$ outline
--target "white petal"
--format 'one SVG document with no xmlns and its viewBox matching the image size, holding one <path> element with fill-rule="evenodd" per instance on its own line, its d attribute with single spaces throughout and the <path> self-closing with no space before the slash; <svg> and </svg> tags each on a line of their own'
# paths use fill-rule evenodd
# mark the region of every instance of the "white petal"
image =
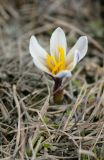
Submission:
<svg viewBox="0 0 104 160">
<path fill-rule="evenodd" d="M 51 75 L 52 75 L 48 68 L 39 61 L 38 60 L 37 58 L 33 58 L 33 61 L 36 66 L 36 67 L 45 72 Z"/>
<path fill-rule="evenodd" d="M 67 65 L 67 69 L 70 71 L 72 71 L 75 67 L 78 62 L 78 59 L 79 55 L 78 57 L 79 53 L 80 52 L 76 51 L 72 60 L 73 61 L 69 61 L 71 62 Z"/>
<path fill-rule="evenodd" d="M 36 36 L 31 36 L 30 40 L 29 49 L 30 53 L 33 58 L 36 57 L 40 60 L 39 61 L 45 62 L 43 61 L 46 59 L 47 53 L 39 44 L 36 38 L 34 37 Z"/>
<path fill-rule="evenodd" d="M 67 63 L 66 61 L 67 65 L 70 65 L 72 62 L 74 66 L 73 69 L 75 67 L 76 63 L 77 63 L 86 55 L 88 48 L 88 41 L 86 36 L 81 36 L 78 40 L 74 46 L 69 52 L 66 58 L 67 59 Z"/>
<path fill-rule="evenodd" d="M 70 71 L 69 70 L 66 70 L 62 71 L 55 75 L 55 77 L 61 78 L 68 77 L 72 77 L 72 75 Z"/>
<path fill-rule="evenodd" d="M 63 30 L 59 27 L 52 33 L 52 35 L 50 41 L 50 51 L 51 55 L 55 55 L 53 56 L 57 57 L 59 53 L 58 48 L 60 47 L 64 49 L 65 55 L 66 53 L 67 44 L 65 34 Z"/>
<path fill-rule="evenodd" d="M 45 72 L 50 73 L 48 69 L 45 65 L 46 55 L 47 57 L 47 52 L 40 46 L 38 42 L 34 36 L 33 35 L 30 39 L 29 49 L 30 53 L 33 58 L 34 63 L 39 69 L 44 71 Z"/>
</svg>

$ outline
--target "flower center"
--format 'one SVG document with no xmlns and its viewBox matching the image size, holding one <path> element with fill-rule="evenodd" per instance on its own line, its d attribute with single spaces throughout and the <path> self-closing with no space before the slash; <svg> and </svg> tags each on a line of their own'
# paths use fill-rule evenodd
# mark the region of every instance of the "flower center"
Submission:
<svg viewBox="0 0 104 160">
<path fill-rule="evenodd" d="M 65 70 L 66 67 L 65 62 L 65 53 L 63 48 L 62 47 L 58 47 L 58 53 L 59 53 L 57 57 L 57 58 L 53 55 L 49 55 L 49 53 L 46 59 L 46 64 L 49 69 L 52 73 L 52 74 L 56 74 L 63 70 Z"/>
</svg>

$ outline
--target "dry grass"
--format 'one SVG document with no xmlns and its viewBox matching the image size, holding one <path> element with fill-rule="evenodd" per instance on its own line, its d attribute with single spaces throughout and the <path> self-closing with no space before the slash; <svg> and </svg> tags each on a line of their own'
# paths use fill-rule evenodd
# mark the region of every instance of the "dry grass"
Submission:
<svg viewBox="0 0 104 160">
<path fill-rule="evenodd" d="M 99 1 L 94 3 L 90 1 L 74 1 L 65 0 L 55 1 L 51 0 L 33 1 L 30 2 L 25 0 L 19 1 L 8 1 L 4 0 L 0 2 L 0 159 L 3 160 L 59 160 L 72 160 L 104 160 L 104 47 L 104 39 L 103 35 L 104 31 L 102 12 Z M 52 102 L 52 95 L 51 91 L 53 83 L 48 77 L 41 72 L 34 66 L 30 54 L 29 56 L 28 46 L 30 35 L 35 34 L 42 45 L 49 49 L 49 39 L 52 32 L 58 26 L 62 27 L 66 32 L 68 43 L 70 39 L 70 46 L 74 44 L 78 36 L 85 34 L 89 37 L 89 50 L 86 57 L 75 69 L 71 80 L 66 79 L 64 83 L 65 89 L 65 99 L 63 104 L 57 105 Z"/>
</svg>

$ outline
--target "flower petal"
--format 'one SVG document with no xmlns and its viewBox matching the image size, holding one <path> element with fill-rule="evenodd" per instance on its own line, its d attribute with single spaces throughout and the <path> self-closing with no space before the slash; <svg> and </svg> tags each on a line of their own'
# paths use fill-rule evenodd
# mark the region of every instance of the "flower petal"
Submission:
<svg viewBox="0 0 104 160">
<path fill-rule="evenodd" d="M 40 46 L 38 42 L 34 36 L 33 35 L 30 39 L 29 49 L 30 53 L 33 58 L 34 63 L 39 69 L 44 71 L 45 72 L 46 72 L 50 74 L 50 72 L 46 66 L 45 65 L 46 58 L 47 56 L 47 52 Z"/>
<path fill-rule="evenodd" d="M 84 57 L 88 49 L 88 41 L 86 36 L 81 36 L 78 40 L 74 46 L 69 52 L 66 58 L 67 60 L 66 65 L 67 63 L 68 68 L 70 68 L 70 67 L 69 66 L 73 65 L 73 67 L 71 67 L 71 71 L 73 68 L 74 70 L 75 65 Z"/>
<path fill-rule="evenodd" d="M 79 56 L 78 51 L 76 51 L 73 58 L 67 66 L 67 69 L 70 71 L 72 71 L 75 67 L 78 62 L 78 54 Z M 72 57 L 71 56 L 71 58 L 72 58 Z"/>
<path fill-rule="evenodd" d="M 63 49 L 65 54 L 66 54 L 67 43 L 66 40 L 65 34 L 63 30 L 59 27 L 52 33 L 52 35 L 50 41 L 50 51 L 51 55 L 55 55 L 53 56 L 58 57 L 59 52 L 59 48 L 62 48 Z"/>
<path fill-rule="evenodd" d="M 47 53 L 39 44 L 36 38 L 34 37 L 36 36 L 31 36 L 30 40 L 29 49 L 30 53 L 33 58 L 36 57 L 40 60 L 39 61 L 45 62 L 43 61 L 46 59 Z"/>
<path fill-rule="evenodd" d="M 48 68 L 46 66 L 39 62 L 37 58 L 33 58 L 33 61 L 37 68 L 51 75 L 52 75 Z"/>
<path fill-rule="evenodd" d="M 55 75 L 54 77 L 62 78 L 67 77 L 72 77 L 72 75 L 70 71 L 69 70 L 66 70 L 62 71 Z"/>
</svg>

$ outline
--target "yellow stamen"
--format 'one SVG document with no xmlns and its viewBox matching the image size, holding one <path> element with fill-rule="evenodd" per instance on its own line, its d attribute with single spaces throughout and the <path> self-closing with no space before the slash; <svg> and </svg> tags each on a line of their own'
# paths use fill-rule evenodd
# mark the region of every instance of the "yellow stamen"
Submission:
<svg viewBox="0 0 104 160">
<path fill-rule="evenodd" d="M 58 62 L 60 63 L 56 63 L 58 64 L 53 68 L 52 73 L 54 74 L 59 72 L 60 67 L 62 63 L 63 62 Z"/>
<path fill-rule="evenodd" d="M 53 68 L 51 56 L 48 54 L 47 56 L 46 63 L 49 69 L 52 70 Z"/>
<path fill-rule="evenodd" d="M 65 56 L 64 49 L 61 47 L 58 48 L 59 54 L 59 61 L 63 62 L 62 63 L 60 67 L 60 71 L 61 70 L 65 69 Z"/>
<path fill-rule="evenodd" d="M 62 47 L 58 47 L 58 51 L 59 55 L 58 55 L 57 59 L 53 56 L 55 55 L 49 55 L 48 53 L 46 60 L 46 64 L 50 71 L 54 74 L 56 74 L 63 70 L 65 70 L 66 65 L 65 62 L 65 52 L 63 48 Z"/>
<path fill-rule="evenodd" d="M 54 56 L 52 54 L 51 58 L 55 65 L 57 65 L 57 62 Z"/>
</svg>

